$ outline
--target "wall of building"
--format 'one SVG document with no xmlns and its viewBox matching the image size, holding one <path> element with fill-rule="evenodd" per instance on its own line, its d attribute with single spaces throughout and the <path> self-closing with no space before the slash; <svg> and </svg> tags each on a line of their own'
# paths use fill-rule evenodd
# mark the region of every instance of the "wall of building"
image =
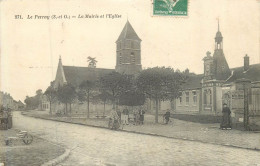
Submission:
<svg viewBox="0 0 260 166">
<path fill-rule="evenodd" d="M 180 113 L 194 114 L 198 114 L 200 109 L 200 90 L 186 90 L 188 91 L 183 91 L 181 92 L 181 96 L 177 99 L 176 100 L 176 108 L 175 112 Z"/>
</svg>

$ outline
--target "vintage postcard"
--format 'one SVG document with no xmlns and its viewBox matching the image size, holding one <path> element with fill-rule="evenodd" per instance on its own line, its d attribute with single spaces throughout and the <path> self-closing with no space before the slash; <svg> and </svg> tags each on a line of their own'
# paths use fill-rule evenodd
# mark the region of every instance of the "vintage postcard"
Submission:
<svg viewBox="0 0 260 166">
<path fill-rule="evenodd" d="M 227 165 L 232 166 L 260 166 L 260 0 L 254 0 L 105 0 L 0 0 L 0 151 L 0 166 L 48 166 L 52 165 L 63 166 L 147 166 L 188 166 L 192 165 L 209 166 Z"/>
</svg>

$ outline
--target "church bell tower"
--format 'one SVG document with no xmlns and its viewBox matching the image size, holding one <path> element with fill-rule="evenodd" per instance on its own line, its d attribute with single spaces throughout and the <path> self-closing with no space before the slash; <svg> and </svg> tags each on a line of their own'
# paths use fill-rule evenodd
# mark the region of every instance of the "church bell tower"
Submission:
<svg viewBox="0 0 260 166">
<path fill-rule="evenodd" d="M 128 19 L 123 29 L 116 42 L 116 70 L 117 72 L 129 75 L 133 75 L 137 73 L 142 70 L 141 61 L 141 40 L 136 33 L 133 28 Z"/>
<path fill-rule="evenodd" d="M 213 78 L 217 80 L 226 80 L 231 74 L 231 72 L 225 57 L 224 55 L 223 48 L 223 38 L 222 34 L 219 29 L 219 20 L 218 22 L 218 30 L 216 34 L 215 41 L 215 48 L 213 56 Z"/>
</svg>

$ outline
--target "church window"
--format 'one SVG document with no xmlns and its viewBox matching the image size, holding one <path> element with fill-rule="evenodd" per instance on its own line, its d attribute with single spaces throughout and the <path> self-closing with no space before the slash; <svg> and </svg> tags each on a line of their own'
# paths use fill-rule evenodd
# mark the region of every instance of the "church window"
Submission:
<svg viewBox="0 0 260 166">
<path fill-rule="evenodd" d="M 131 54 L 131 61 L 134 65 L 135 61 L 135 56 L 133 52 Z"/>
<path fill-rule="evenodd" d="M 185 92 L 186 98 L 186 105 L 190 104 L 189 103 L 189 92 Z"/>
<path fill-rule="evenodd" d="M 193 96 L 193 103 L 196 104 L 197 104 L 197 92 L 195 91 L 192 92 Z"/>
<path fill-rule="evenodd" d="M 119 59 L 119 64 L 122 64 L 122 56 L 120 52 Z"/>
</svg>

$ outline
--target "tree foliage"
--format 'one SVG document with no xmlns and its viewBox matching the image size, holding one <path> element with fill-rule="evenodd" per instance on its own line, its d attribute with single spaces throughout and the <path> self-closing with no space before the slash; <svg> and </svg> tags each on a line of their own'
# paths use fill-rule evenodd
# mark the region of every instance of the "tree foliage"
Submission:
<svg viewBox="0 0 260 166">
<path fill-rule="evenodd" d="M 89 119 L 89 113 L 90 109 L 89 111 L 90 101 L 91 97 L 95 97 L 93 96 L 96 85 L 94 81 L 93 81 L 85 80 L 87 81 L 83 81 L 80 85 L 80 87 L 79 85 L 80 90 L 78 94 L 78 99 L 81 101 L 87 101 L 88 106 L 87 107 L 87 116 Z"/>
<path fill-rule="evenodd" d="M 63 103 L 64 103 L 66 107 L 65 114 L 67 114 L 68 113 L 67 104 L 70 104 L 71 105 L 73 101 L 74 101 L 76 97 L 76 93 L 75 89 L 72 85 L 68 84 L 66 84 L 58 88 L 57 95 L 58 100 Z M 71 107 L 70 110 L 71 112 Z"/>
<path fill-rule="evenodd" d="M 45 97 L 46 95 L 48 102 L 49 100 L 50 106 L 50 114 L 52 114 L 52 103 L 56 100 L 57 96 L 57 91 L 51 86 L 49 86 L 44 93 Z"/>
<path fill-rule="evenodd" d="M 159 101 L 170 100 L 177 98 L 181 89 L 181 84 L 185 81 L 186 77 L 187 76 L 180 72 L 174 72 L 174 69 L 173 69 L 169 67 L 168 68 L 164 67 L 153 67 L 155 68 L 150 68 L 142 71 L 138 77 L 137 80 L 137 86 L 139 90 L 145 94 L 149 98 L 156 101 L 156 113 L 155 120 L 157 124 L 158 122 L 158 109 Z"/>
<path fill-rule="evenodd" d="M 102 90 L 108 92 L 111 97 L 114 107 L 115 107 L 117 101 L 119 96 L 129 89 L 131 86 L 131 79 L 129 76 L 115 72 L 114 72 L 107 74 L 100 78 L 100 87 Z"/>
<path fill-rule="evenodd" d="M 41 103 L 41 99 L 43 94 L 42 95 L 42 91 L 43 90 L 39 89 L 34 93 L 36 93 L 35 96 L 29 97 L 30 96 L 26 96 L 26 99 L 24 101 L 26 105 L 26 108 L 29 109 L 37 109 Z"/>
</svg>

